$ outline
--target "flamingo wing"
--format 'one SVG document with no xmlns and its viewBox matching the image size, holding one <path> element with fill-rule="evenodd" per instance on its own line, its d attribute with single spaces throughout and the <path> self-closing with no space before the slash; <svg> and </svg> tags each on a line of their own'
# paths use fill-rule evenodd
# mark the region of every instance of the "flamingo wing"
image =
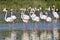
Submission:
<svg viewBox="0 0 60 40">
<path fill-rule="evenodd" d="M 13 22 L 13 19 L 10 17 L 9 17 L 4 21 L 9 22 Z"/>
<path fill-rule="evenodd" d="M 59 16 L 57 12 L 53 12 L 53 16 L 56 18 L 59 18 Z"/>
<path fill-rule="evenodd" d="M 13 15 L 10 17 L 15 20 L 17 18 L 15 17 L 17 16 Z"/>
<path fill-rule="evenodd" d="M 51 17 L 47 17 L 46 21 L 49 22 L 53 21 L 52 20 Z"/>
</svg>

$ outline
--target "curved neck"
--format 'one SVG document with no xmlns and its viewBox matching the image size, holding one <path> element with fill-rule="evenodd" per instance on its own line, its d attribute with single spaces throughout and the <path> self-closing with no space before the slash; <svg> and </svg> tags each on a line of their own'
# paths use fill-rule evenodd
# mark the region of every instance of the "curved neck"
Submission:
<svg viewBox="0 0 60 40">
<path fill-rule="evenodd" d="M 29 14 L 30 16 L 35 13 L 31 11 Z"/>
<path fill-rule="evenodd" d="M 21 12 L 21 19 L 23 17 L 24 13 L 25 12 Z"/>
<path fill-rule="evenodd" d="M 13 12 L 11 12 L 11 17 L 13 14 Z"/>
<path fill-rule="evenodd" d="M 5 15 L 5 21 L 7 18 L 7 11 Z"/>
</svg>

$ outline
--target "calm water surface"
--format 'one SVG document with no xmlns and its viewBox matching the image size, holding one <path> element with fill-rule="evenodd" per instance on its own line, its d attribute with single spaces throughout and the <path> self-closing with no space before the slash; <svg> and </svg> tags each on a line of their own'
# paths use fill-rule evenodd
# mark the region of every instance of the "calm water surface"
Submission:
<svg viewBox="0 0 60 40">
<path fill-rule="evenodd" d="M 0 40 L 4 40 L 6 36 L 7 37 L 9 33 L 10 32 L 6 31 L 6 32 L 2 30 L 10 30 L 12 29 L 10 28 L 20 30 L 22 29 L 26 29 L 26 25 L 28 28 L 28 29 L 32 29 L 36 27 L 37 25 L 37 27 L 39 30 L 43 29 L 47 29 L 48 25 L 48 23 L 51 30 L 53 29 L 55 24 L 54 23 L 53 21 L 49 23 L 45 22 L 42 22 L 42 21 L 38 23 L 33 22 L 29 22 L 27 25 L 24 23 L 23 22 L 19 23 L 9 24 L 10 23 L 6 24 L 1 24 L 0 22 Z M 17 40 L 21 40 L 21 35 L 22 33 L 20 31 L 16 33 L 19 34 L 17 36 Z M 60 30 L 60 22 L 59 19 L 56 25 Z M 36 23 L 36 26 L 35 25 Z"/>
</svg>

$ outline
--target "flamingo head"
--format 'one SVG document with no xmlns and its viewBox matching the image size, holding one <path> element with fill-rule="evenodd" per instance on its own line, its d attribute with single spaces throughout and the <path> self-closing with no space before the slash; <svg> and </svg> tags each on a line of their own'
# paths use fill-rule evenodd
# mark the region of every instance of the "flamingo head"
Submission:
<svg viewBox="0 0 60 40">
<path fill-rule="evenodd" d="M 41 6 L 39 9 L 42 10 Z"/>
<path fill-rule="evenodd" d="M 55 10 L 58 11 L 58 9 Z"/>
<path fill-rule="evenodd" d="M 53 11 L 55 9 L 52 8 L 51 10 Z"/>
<path fill-rule="evenodd" d="M 27 8 L 30 9 L 31 9 L 31 7 Z"/>
<path fill-rule="evenodd" d="M 10 11 L 13 11 L 13 9 L 10 9 Z"/>
<path fill-rule="evenodd" d="M 55 5 L 53 5 L 53 8 L 55 8 Z"/>
<path fill-rule="evenodd" d="M 5 8 L 4 7 L 3 12 L 7 12 L 7 9 Z"/>
</svg>

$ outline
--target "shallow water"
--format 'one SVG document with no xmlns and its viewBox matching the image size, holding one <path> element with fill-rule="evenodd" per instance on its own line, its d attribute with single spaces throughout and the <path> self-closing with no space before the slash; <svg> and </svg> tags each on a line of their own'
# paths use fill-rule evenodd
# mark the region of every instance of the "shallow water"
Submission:
<svg viewBox="0 0 60 40">
<path fill-rule="evenodd" d="M 26 27 L 27 25 L 28 29 L 32 29 L 36 27 L 37 25 L 37 27 L 39 30 L 44 29 L 49 29 L 47 28 L 49 23 L 51 31 L 53 29 L 55 24 L 54 24 L 53 20 L 51 23 L 44 22 L 42 21 L 37 23 L 36 22 L 36 26 L 35 26 L 35 22 L 30 22 L 26 25 L 26 23 L 21 22 L 21 23 L 8 24 L 1 24 L 0 22 L 0 40 L 4 40 L 6 36 L 7 37 L 9 35 L 9 31 L 4 31 L 7 30 L 11 30 L 11 28 L 17 30 L 26 29 Z M 23 31 L 17 31 L 17 40 L 21 40 L 22 32 Z M 60 22 L 59 19 L 56 25 L 60 30 Z"/>
<path fill-rule="evenodd" d="M 11 24 L 7 23 L 9 24 L 1 24 L 0 22 L 0 30 L 8 30 L 12 28 L 13 29 L 17 29 L 18 30 L 22 29 L 26 29 L 26 25 L 28 29 L 32 29 L 36 27 L 37 26 L 37 27 L 39 30 L 42 29 L 49 27 L 48 26 L 49 23 L 50 29 L 53 29 L 55 24 L 53 21 L 51 22 L 50 23 L 41 21 L 42 22 L 35 23 L 37 22 L 30 22 L 27 24 L 22 22 L 18 23 L 14 23 L 13 25 L 13 23 Z M 56 26 L 60 29 L 60 21 L 58 19 Z M 35 24 L 36 24 L 36 25 L 35 25 Z"/>
</svg>

